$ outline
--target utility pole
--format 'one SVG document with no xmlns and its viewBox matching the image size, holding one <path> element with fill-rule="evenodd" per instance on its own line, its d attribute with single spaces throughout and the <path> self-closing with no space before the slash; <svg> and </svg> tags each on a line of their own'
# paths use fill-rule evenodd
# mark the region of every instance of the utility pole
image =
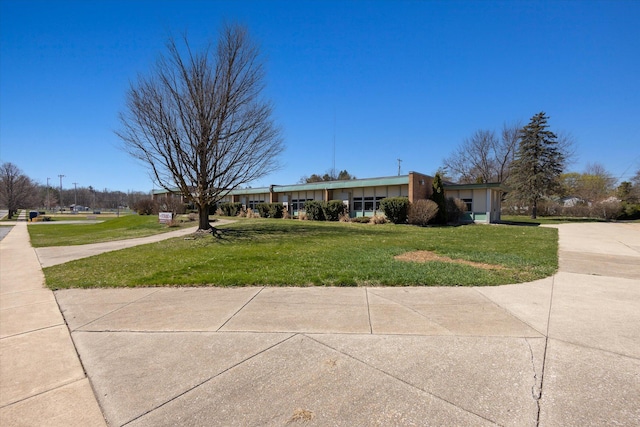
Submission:
<svg viewBox="0 0 640 427">
<path fill-rule="evenodd" d="M 50 210 L 50 206 L 49 189 L 49 182 L 50 178 L 48 176 L 47 178 L 47 210 Z"/>
<path fill-rule="evenodd" d="M 62 174 L 59 174 L 58 176 L 60 180 L 60 208 L 62 212 L 63 203 L 62 200 L 62 178 L 66 176 Z"/>
<path fill-rule="evenodd" d="M 78 211 L 77 210 L 77 183 L 75 182 L 73 182 L 74 188 L 74 210 Z"/>
<path fill-rule="evenodd" d="M 401 172 L 401 164 L 402 160 L 399 158 L 397 159 L 398 163 L 398 176 L 400 176 Z"/>
</svg>

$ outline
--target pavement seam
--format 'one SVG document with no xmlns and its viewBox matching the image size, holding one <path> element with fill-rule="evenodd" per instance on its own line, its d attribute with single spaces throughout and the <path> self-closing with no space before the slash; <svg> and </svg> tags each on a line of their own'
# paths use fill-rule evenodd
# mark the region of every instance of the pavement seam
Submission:
<svg viewBox="0 0 640 427">
<path fill-rule="evenodd" d="M 621 357 L 633 360 L 637 360 L 640 361 L 640 357 L 633 356 L 626 354 L 621 353 L 612 351 L 597 347 L 586 345 L 582 343 L 556 338 L 552 336 L 547 338 L 555 341 L 589 350 L 599 351 L 604 353 Z"/>
<path fill-rule="evenodd" d="M 418 311 L 411 307 L 399 302 L 387 297 L 382 296 L 372 292 L 372 294 L 380 298 L 388 301 L 394 304 L 407 309 L 408 310 L 427 320 L 436 324 L 441 327 L 452 335 L 455 335 L 455 333 L 445 326 L 435 321 L 428 316 Z M 458 304 L 449 304 L 452 305 L 460 305 Z"/>
<path fill-rule="evenodd" d="M 370 334 L 373 334 L 373 330 L 372 326 L 371 315 L 369 300 L 368 293 L 368 287 L 365 287 L 365 294 L 367 306 L 368 320 L 369 326 L 369 330 Z"/>
<path fill-rule="evenodd" d="M 90 321 L 75 328 L 73 331 L 77 331 L 84 327 L 104 318 L 105 317 L 127 307 L 132 304 L 136 303 L 143 299 L 160 292 L 161 288 L 153 291 L 145 295 L 122 305 Z M 60 311 L 64 319 L 64 313 L 63 313 L 59 303 L 56 295 L 54 291 L 54 297 Z M 69 332 L 72 332 L 71 328 Z M 66 317 L 65 319 L 65 324 L 66 322 Z"/>
<path fill-rule="evenodd" d="M 538 399 L 536 400 L 537 410 L 536 422 L 536 426 L 540 426 L 541 404 L 542 396 L 543 398 L 545 367 L 546 369 L 546 362 L 548 347 L 550 324 L 551 320 L 551 316 L 553 305 L 553 300 L 555 285 L 555 279 L 556 275 L 553 275 L 552 278 L 550 298 L 548 315 L 547 320 L 547 328 L 545 334 L 543 358 L 542 363 Z"/>
<path fill-rule="evenodd" d="M 489 297 L 482 292 L 482 288 L 476 287 L 472 288 L 486 300 L 493 305 L 494 305 L 513 318 L 518 321 L 526 325 L 541 335 L 541 337 L 546 337 L 545 332 L 540 331 L 534 326 L 525 320 L 522 319 L 517 315 L 507 308 L 494 301 Z"/>
<path fill-rule="evenodd" d="M 23 398 L 8 403 L 0 406 L 0 410 L 1 409 L 7 408 L 11 406 L 31 399 L 59 389 L 84 380 L 87 379 L 86 375 L 81 378 L 73 379 L 49 389 L 45 390 Z"/>
<path fill-rule="evenodd" d="M 14 334 L 1 337 L 0 336 L 0 340 L 17 337 L 29 334 L 33 332 L 37 332 L 62 326 L 65 326 L 64 320 L 62 323 L 55 324 L 35 329 L 30 329 L 30 330 Z"/>
<path fill-rule="evenodd" d="M 462 407 L 457 404 L 446 399 L 430 391 L 424 389 L 392 374 L 378 367 L 372 365 L 354 356 L 339 350 L 327 344 L 317 340 L 313 337 L 306 334 L 300 334 L 305 337 L 346 357 L 361 363 L 370 368 L 398 381 L 414 389 L 419 390 L 431 396 L 436 399 L 446 403 L 461 410 L 474 415 L 495 425 L 501 425 L 494 420 L 489 419 L 484 416 Z"/>
<path fill-rule="evenodd" d="M 247 302 L 246 302 L 224 322 L 223 323 L 219 328 L 217 328 L 215 332 L 218 332 L 229 322 L 241 311 L 260 294 L 265 288 L 263 285 Z"/>
<path fill-rule="evenodd" d="M 210 381 L 241 365 L 250 360 L 282 344 L 299 334 L 291 334 L 291 335 L 278 342 L 273 344 L 258 352 L 240 361 L 210 377 L 174 396 L 166 401 L 123 423 L 121 427 L 125 426 L 168 404 L 190 392 L 200 387 Z"/>
<path fill-rule="evenodd" d="M 51 301 L 41 301 L 37 302 L 25 303 L 24 304 L 7 307 L 0 310 L 1 311 L 9 310 L 13 309 L 26 307 L 43 304 L 50 304 Z M 1 294 L 4 295 L 6 294 Z"/>
</svg>

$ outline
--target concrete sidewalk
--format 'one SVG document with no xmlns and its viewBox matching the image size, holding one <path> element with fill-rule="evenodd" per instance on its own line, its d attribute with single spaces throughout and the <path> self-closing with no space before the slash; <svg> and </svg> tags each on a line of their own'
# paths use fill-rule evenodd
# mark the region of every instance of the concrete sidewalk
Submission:
<svg viewBox="0 0 640 427">
<path fill-rule="evenodd" d="M 0 241 L 0 426 L 105 426 L 105 421 L 94 396 L 88 379 L 79 360 L 69 333 L 52 292 L 43 286 L 44 278 L 34 250 L 30 247 L 26 221 L 16 223 L 9 234 Z"/>
<path fill-rule="evenodd" d="M 640 274 L 633 268 L 640 263 L 640 224 L 569 224 L 560 226 L 560 271 L 555 276 L 532 283 L 494 287 L 460 288 L 445 287 L 401 288 L 161 288 L 66 290 L 55 293 L 106 420 L 111 426 L 208 425 L 462 425 L 567 426 L 640 424 Z M 25 411 L 13 404 L 1 407 L 1 425 L 15 425 Z M 31 418 L 31 426 L 45 418 Z"/>
</svg>

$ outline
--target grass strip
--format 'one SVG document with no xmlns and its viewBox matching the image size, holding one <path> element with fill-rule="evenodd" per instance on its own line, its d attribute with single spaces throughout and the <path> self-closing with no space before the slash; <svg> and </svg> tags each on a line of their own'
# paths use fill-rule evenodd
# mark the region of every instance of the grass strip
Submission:
<svg viewBox="0 0 640 427">
<path fill-rule="evenodd" d="M 91 224 L 82 223 L 72 224 L 58 224 L 52 223 L 32 224 L 28 226 L 32 247 L 69 246 L 128 239 L 153 235 L 178 229 L 159 223 L 157 216 L 127 215 L 108 219 L 102 222 Z M 198 225 L 194 222 L 185 222 L 178 225 L 180 227 L 193 227 Z"/>
<path fill-rule="evenodd" d="M 324 285 L 339 286 L 412 286 L 416 285 L 479 286 L 526 282 L 549 276 L 557 270 L 558 233 L 556 229 L 535 227 L 470 225 L 466 226 L 422 228 L 412 226 L 329 223 L 305 221 L 252 219 L 241 221 L 220 227 L 221 233 L 219 239 L 207 234 L 198 237 L 178 238 L 108 253 L 44 269 L 47 286 L 53 289 L 67 288 L 157 286 L 167 285 L 190 286 L 206 285 L 221 286 L 243 286 L 247 285 L 290 286 Z M 500 265 L 502 269 L 484 269 L 452 262 L 407 262 L 394 259 L 397 255 L 414 251 L 432 251 L 441 256 L 491 265 Z"/>
</svg>

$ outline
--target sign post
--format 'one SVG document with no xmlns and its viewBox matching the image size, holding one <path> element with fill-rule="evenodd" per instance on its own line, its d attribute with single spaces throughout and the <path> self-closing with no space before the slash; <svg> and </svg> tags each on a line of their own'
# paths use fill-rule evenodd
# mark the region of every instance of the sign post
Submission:
<svg viewBox="0 0 640 427">
<path fill-rule="evenodd" d="M 172 221 L 172 212 L 160 212 L 159 215 L 159 222 L 165 224 L 170 224 Z"/>
</svg>

